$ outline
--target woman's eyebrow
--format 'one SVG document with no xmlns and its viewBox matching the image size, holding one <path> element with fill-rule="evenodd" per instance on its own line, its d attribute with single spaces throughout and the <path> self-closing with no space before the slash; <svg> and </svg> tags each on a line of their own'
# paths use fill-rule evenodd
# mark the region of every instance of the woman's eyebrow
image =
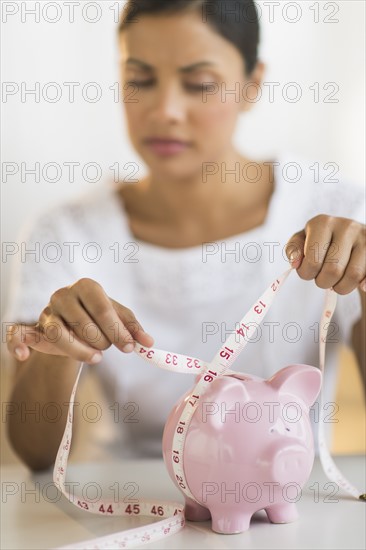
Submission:
<svg viewBox="0 0 366 550">
<path fill-rule="evenodd" d="M 126 65 L 131 65 L 129 64 L 138 65 L 145 70 L 153 70 L 153 67 L 150 65 L 146 63 L 135 58 L 128 58 L 125 62 Z"/>
<path fill-rule="evenodd" d="M 205 61 L 201 61 L 179 69 L 180 72 L 185 73 L 190 72 L 198 68 L 200 68 L 211 67 L 215 65 L 213 62 Z"/>
<path fill-rule="evenodd" d="M 198 68 L 211 67 L 215 65 L 213 62 L 206 61 L 202 61 L 183 67 L 179 68 L 179 72 L 183 73 L 187 73 L 197 69 Z M 145 70 L 151 71 L 155 70 L 153 66 L 147 63 L 135 58 L 128 58 L 125 63 L 127 65 L 134 64 L 132 65 L 137 65 L 141 68 Z"/>
</svg>

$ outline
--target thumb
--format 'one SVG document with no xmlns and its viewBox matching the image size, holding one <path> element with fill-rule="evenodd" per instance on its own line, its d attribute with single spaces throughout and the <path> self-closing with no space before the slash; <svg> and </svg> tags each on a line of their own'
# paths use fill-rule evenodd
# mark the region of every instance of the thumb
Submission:
<svg viewBox="0 0 366 550">
<path fill-rule="evenodd" d="M 306 235 L 304 229 L 294 234 L 291 238 L 287 243 L 285 247 L 285 252 L 288 259 L 290 263 L 292 268 L 298 269 L 300 266 L 304 257 L 304 251 Z"/>
</svg>

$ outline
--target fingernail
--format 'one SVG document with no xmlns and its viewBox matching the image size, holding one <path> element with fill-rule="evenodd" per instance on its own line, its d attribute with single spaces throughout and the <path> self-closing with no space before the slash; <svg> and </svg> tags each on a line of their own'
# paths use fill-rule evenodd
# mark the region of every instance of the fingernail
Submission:
<svg viewBox="0 0 366 550">
<path fill-rule="evenodd" d="M 296 249 L 290 249 L 290 251 L 288 251 L 288 254 L 289 260 L 291 263 L 295 261 L 296 260 L 298 256 L 297 251 Z"/>
<path fill-rule="evenodd" d="M 133 351 L 134 349 L 134 344 L 130 343 L 128 343 L 122 348 L 123 352 L 124 352 L 128 353 Z"/>
<path fill-rule="evenodd" d="M 366 279 L 361 283 L 360 287 L 363 292 L 366 292 Z"/>
<path fill-rule="evenodd" d="M 25 354 L 22 348 L 18 347 L 16 347 L 14 351 L 15 351 L 15 353 L 18 358 L 19 359 L 23 359 L 25 356 Z"/>
<path fill-rule="evenodd" d="M 102 360 L 102 355 L 99 353 L 95 353 L 92 357 L 90 361 L 91 364 L 95 364 L 99 362 L 100 362 L 101 358 Z"/>
</svg>

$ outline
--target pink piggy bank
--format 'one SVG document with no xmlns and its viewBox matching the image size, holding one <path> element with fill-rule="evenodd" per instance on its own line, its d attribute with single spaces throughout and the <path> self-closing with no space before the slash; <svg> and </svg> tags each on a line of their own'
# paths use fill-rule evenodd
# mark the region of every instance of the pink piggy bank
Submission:
<svg viewBox="0 0 366 550">
<path fill-rule="evenodd" d="M 274 523 L 287 523 L 299 518 L 295 502 L 300 498 L 301 489 L 309 478 L 314 460 L 314 445 L 309 410 L 319 394 L 322 378 L 320 370 L 311 366 L 298 364 L 285 367 L 267 380 L 255 376 L 238 373 L 221 376 L 214 380 L 201 398 L 190 424 L 185 440 L 183 462 L 187 485 L 197 502 L 185 495 L 187 520 L 199 521 L 212 519 L 212 528 L 215 532 L 228 534 L 239 533 L 248 529 L 252 515 L 258 510 L 265 509 L 269 520 Z M 164 460 L 171 477 L 178 487 L 172 464 L 172 443 L 174 433 L 184 406 L 192 393 L 187 392 L 169 415 L 163 434 L 163 448 Z"/>
</svg>

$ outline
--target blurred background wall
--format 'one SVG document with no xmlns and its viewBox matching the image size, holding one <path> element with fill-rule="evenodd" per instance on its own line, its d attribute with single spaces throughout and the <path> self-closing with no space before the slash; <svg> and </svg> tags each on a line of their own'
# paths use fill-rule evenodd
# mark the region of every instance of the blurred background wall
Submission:
<svg viewBox="0 0 366 550">
<path fill-rule="evenodd" d="M 114 177 L 112 166 L 119 162 L 121 180 L 129 176 L 131 170 L 127 163 L 138 163 L 141 176 L 145 169 L 129 144 L 124 122 L 123 105 L 114 100 L 119 75 L 116 27 L 124 2 L 108 1 L 90 2 L 82 0 L 78 2 L 42 2 L 24 1 L 2 2 L 2 38 L 1 42 L 2 86 L 2 208 L 1 217 L 2 241 L 16 241 L 21 224 L 49 206 L 81 193 Z M 262 97 L 253 110 L 240 121 L 235 139 L 238 148 L 254 158 L 268 160 L 279 151 L 288 151 L 309 159 L 309 164 L 333 162 L 339 165 L 341 172 L 361 186 L 365 186 L 365 27 L 365 2 L 354 0 L 332 2 L 320 1 L 261 1 L 257 2 L 261 18 L 262 38 L 260 56 L 267 65 Z M 2 313 L 6 306 L 11 264 L 9 260 L 2 263 Z M 37 162 L 40 167 L 40 181 L 35 181 L 35 176 L 24 172 L 35 168 Z M 69 163 L 77 163 L 74 181 L 70 181 Z M 35 10 L 40 5 L 40 19 L 30 12 Z M 45 179 L 41 172 L 48 163 L 58 163 L 48 166 Z M 2 359 L 6 361 L 6 354 L 2 346 Z M 298 101 L 293 101 L 297 94 L 302 95 Z M 70 101 L 72 87 L 75 98 Z M 33 89 L 40 97 L 28 92 Z"/>
</svg>

